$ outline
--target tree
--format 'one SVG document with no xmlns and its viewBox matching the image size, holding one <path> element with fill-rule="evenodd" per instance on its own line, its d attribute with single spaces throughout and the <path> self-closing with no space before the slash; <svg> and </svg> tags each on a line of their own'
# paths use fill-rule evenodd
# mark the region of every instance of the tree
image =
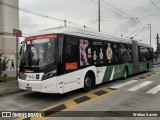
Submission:
<svg viewBox="0 0 160 120">
<path fill-rule="evenodd" d="M 6 56 L 5 58 L 1 52 L 0 55 L 0 76 L 2 76 L 2 73 L 4 70 L 5 72 L 8 67 L 7 65 L 10 60 L 10 58 L 9 60 Z"/>
</svg>

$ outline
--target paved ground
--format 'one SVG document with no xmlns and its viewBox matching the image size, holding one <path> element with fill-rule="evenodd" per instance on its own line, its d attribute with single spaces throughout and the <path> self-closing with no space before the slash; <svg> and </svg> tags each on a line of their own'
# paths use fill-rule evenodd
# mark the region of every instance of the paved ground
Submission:
<svg viewBox="0 0 160 120">
<path fill-rule="evenodd" d="M 15 81 L 0 82 L 0 96 L 7 94 L 8 94 L 21 91 L 18 86 L 18 81 L 14 80 Z"/>
<path fill-rule="evenodd" d="M 156 65 L 154 70 L 150 71 L 149 73 L 145 73 L 134 76 L 126 80 L 118 80 L 97 86 L 96 88 L 88 93 L 84 93 L 79 90 L 75 91 L 63 95 L 55 94 L 57 95 L 51 94 L 47 94 L 32 92 L 20 92 L 7 95 L 0 97 L 0 111 L 38 111 L 40 110 L 47 111 L 44 113 L 53 116 L 60 116 L 66 113 L 52 115 L 47 112 L 52 112 L 54 110 L 58 110 L 58 108 L 64 110 L 69 111 L 159 111 L 160 109 L 159 103 L 160 97 L 160 71 L 160 65 Z M 119 117 L 120 118 L 110 117 L 105 118 L 99 117 L 87 117 L 83 119 L 94 120 L 100 119 L 115 120 L 115 119 L 126 120 L 130 119 L 132 120 L 137 119 L 139 120 L 144 119 L 143 117 L 139 118 L 133 118 L 135 117 L 130 118 L 126 117 L 125 118 Z M 83 118 L 78 117 L 74 118 L 75 117 L 59 117 L 55 119 L 61 120 L 66 119 L 68 120 L 81 119 Z M 75 114 L 85 115 L 77 112 Z M 160 120 L 157 118 L 153 118 L 155 120 Z M 117 115 L 120 113 L 113 113 Z M 151 118 L 144 118 L 150 120 Z M 47 119 L 53 119 L 48 117 Z M 98 114 L 103 114 L 102 112 Z"/>
</svg>

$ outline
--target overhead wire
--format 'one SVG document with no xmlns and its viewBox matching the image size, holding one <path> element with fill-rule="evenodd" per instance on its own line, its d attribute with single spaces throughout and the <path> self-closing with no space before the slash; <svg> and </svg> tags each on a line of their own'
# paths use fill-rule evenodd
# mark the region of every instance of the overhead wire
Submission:
<svg viewBox="0 0 160 120">
<path fill-rule="evenodd" d="M 73 25 L 82 27 L 94 30 L 96 30 L 85 25 L 81 25 L 70 21 L 57 18 L 42 14 L 33 12 L 29 10 L 28 10 L 18 7 L 8 4 L 1 2 L 0 3 L 0 4 L 10 7 L 14 9 L 16 9 L 20 11 L 25 12 L 29 14 L 36 15 L 37 16 L 46 18 L 59 21 L 61 22 L 65 22 L 69 24 L 72 24 Z M 113 33 L 108 33 L 111 34 Z M 106 7 L 106 9 L 107 9 L 107 8 Z"/>
<path fill-rule="evenodd" d="M 146 30 L 150 28 L 149 27 L 145 29 L 144 29 L 133 36 L 132 35 L 133 38 Z"/>
<path fill-rule="evenodd" d="M 108 10 L 116 14 L 124 17 L 123 15 L 107 7 L 101 4 L 99 5 L 103 7 L 103 8 Z M 99 4 L 93 0 L 89 0 L 95 3 L 95 4 Z"/>
<path fill-rule="evenodd" d="M 84 27 L 84 25 L 76 24 L 78 23 L 70 22 L 70 21 L 57 18 L 42 14 L 33 12 L 28 10 L 17 7 L 12 5 L 1 2 L 0 3 L 1 4 L 2 4 L 9 7 L 19 10 L 23 12 L 25 12 L 29 14 L 31 14 L 42 17 L 50 19 L 59 21 L 63 22 L 66 21 L 66 23 L 67 23 L 78 26 Z M 102 7 L 115 13 L 121 16 L 125 19 L 131 19 L 129 17 L 132 17 L 130 15 L 119 9 L 110 4 L 108 4 L 117 10 L 120 11 L 118 12 L 115 11 L 110 9 L 103 5 L 101 5 Z M 123 16 L 122 14 L 121 13 L 125 14 L 125 15 L 129 15 L 128 16 L 128 18 Z M 96 29 L 91 28 L 86 26 L 86 28 L 94 30 Z M 93 2 L 97 4 L 99 4 L 93 0 L 90 0 Z M 107 5 L 107 3 L 102 0 L 104 4 L 105 2 Z M 119 12 L 120 12 L 121 12 L 120 14 Z"/>
<path fill-rule="evenodd" d="M 152 0 L 148 0 L 159 10 L 160 10 L 160 6 L 159 8 Z"/>
<path fill-rule="evenodd" d="M 123 11 L 116 7 L 110 4 L 105 1 L 101 0 L 101 1 L 109 6 L 110 6 L 120 12 L 126 15 L 126 16 L 130 16 L 128 17 L 132 18 L 132 16 Z"/>
<path fill-rule="evenodd" d="M 0 4 L 10 7 L 14 9 L 16 9 L 23 12 L 34 15 L 41 17 L 42 17 L 54 20 L 62 22 L 64 22 L 74 25 L 83 27 L 85 25 L 81 25 L 70 21 L 57 18 L 46 15 L 34 12 L 33 12 L 29 10 L 28 10 L 18 7 L 8 4 L 5 3 L 0 1 Z"/>
</svg>

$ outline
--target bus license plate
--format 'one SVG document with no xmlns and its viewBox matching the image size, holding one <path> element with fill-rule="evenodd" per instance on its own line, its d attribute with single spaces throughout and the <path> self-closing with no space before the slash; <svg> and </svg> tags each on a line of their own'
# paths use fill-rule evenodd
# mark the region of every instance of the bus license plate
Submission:
<svg viewBox="0 0 160 120">
<path fill-rule="evenodd" d="M 30 87 L 26 87 L 27 92 L 28 91 L 32 91 L 32 88 Z"/>
</svg>

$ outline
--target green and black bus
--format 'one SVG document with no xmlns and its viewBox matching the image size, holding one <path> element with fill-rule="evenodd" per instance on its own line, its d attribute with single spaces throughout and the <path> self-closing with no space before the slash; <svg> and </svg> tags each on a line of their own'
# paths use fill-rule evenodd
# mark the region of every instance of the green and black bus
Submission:
<svg viewBox="0 0 160 120">
<path fill-rule="evenodd" d="M 19 76 L 19 85 L 21 89 L 25 90 L 36 91 L 46 93 L 58 93 L 62 94 L 71 91 L 82 88 L 86 91 L 89 91 L 95 85 L 114 80 L 120 78 L 126 79 L 129 75 L 133 75 L 141 72 L 148 71 L 153 68 L 153 48 L 152 46 L 138 41 L 120 37 L 109 35 L 101 32 L 97 32 L 89 30 L 70 27 L 63 27 L 65 28 L 50 29 L 37 34 L 30 37 L 25 38 L 25 41 L 22 47 L 22 53 L 20 65 Z"/>
</svg>

